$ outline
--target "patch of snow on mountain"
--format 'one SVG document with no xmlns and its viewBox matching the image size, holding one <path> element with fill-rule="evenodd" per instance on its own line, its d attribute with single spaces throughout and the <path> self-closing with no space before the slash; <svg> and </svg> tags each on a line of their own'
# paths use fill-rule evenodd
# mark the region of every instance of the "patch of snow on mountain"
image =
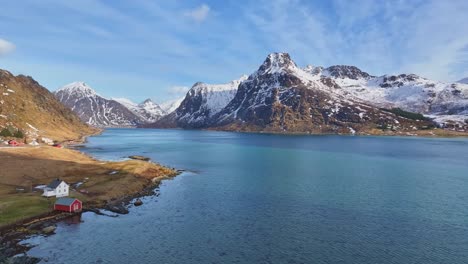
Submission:
<svg viewBox="0 0 468 264">
<path fill-rule="evenodd" d="M 168 114 L 171 113 L 177 109 L 180 105 L 184 99 L 186 97 L 182 97 L 177 99 L 164 102 L 160 104 L 161 109 L 166 113 Z"/>
<path fill-rule="evenodd" d="M 111 98 L 118 102 L 127 108 L 136 115 L 146 122 L 151 123 L 156 121 L 166 114 L 166 113 L 160 106 L 155 103 L 150 99 L 148 99 L 139 104 L 137 104 L 130 100 L 126 98 Z"/>
<path fill-rule="evenodd" d="M 87 97 L 89 97 L 100 96 L 100 95 L 96 93 L 93 89 L 84 82 L 80 81 L 78 82 L 73 82 L 64 86 L 61 88 L 55 91 L 56 94 L 60 92 L 64 92 L 61 94 L 66 95 L 73 95 L 80 98 Z M 64 99 L 66 98 L 62 98 L 60 99 Z"/>
<path fill-rule="evenodd" d="M 457 83 L 445 83 L 429 80 L 413 74 L 385 75 L 378 77 L 372 76 L 364 72 L 353 66 L 346 66 L 340 65 L 327 68 L 308 66 L 304 69 L 308 74 L 314 78 L 330 78 L 342 88 L 340 89 L 333 89 L 334 93 L 350 98 L 355 98 L 374 105 L 387 108 L 398 107 L 408 111 L 426 114 L 462 114 L 468 111 L 468 85 Z"/>
<path fill-rule="evenodd" d="M 210 110 L 210 116 L 211 116 L 217 113 L 227 105 L 234 97 L 238 87 L 241 82 L 247 79 L 247 76 L 242 76 L 240 79 L 232 81 L 226 84 L 210 84 L 198 83 L 192 88 L 194 93 L 197 93 L 203 95 L 203 100 L 204 108 Z"/>
</svg>

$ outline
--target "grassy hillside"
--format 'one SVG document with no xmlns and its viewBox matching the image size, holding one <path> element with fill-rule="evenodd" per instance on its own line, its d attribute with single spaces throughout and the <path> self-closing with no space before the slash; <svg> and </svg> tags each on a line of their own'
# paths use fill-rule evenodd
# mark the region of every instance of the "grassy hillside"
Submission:
<svg viewBox="0 0 468 264">
<path fill-rule="evenodd" d="M 20 75 L 16 76 L 5 70 L 0 70 L 0 131 L 7 129 L 14 133 L 19 130 L 23 133 L 25 138 L 29 140 L 37 138 L 45 137 L 60 141 L 65 140 L 73 140 L 97 131 L 86 125 L 70 110 L 61 104 L 53 95 L 53 94 L 29 76 Z"/>
<path fill-rule="evenodd" d="M 42 191 L 35 191 L 31 188 L 36 185 L 50 183 L 53 179 L 60 178 L 71 184 L 81 182 L 82 184 L 79 188 L 74 186 L 70 189 L 70 196 L 78 198 L 83 201 L 85 208 L 98 207 L 104 206 L 108 201 L 139 193 L 147 186 L 156 185 L 162 180 L 175 176 L 178 172 L 154 163 L 137 160 L 110 162 L 95 160 L 77 151 L 46 146 L 38 147 L 14 148 L 0 149 L 0 202 L 0 227 L 51 211 L 54 198 L 48 199 L 41 196 Z M 18 193 L 18 189 L 23 190 Z M 118 172 L 114 174 L 110 172 Z"/>
</svg>

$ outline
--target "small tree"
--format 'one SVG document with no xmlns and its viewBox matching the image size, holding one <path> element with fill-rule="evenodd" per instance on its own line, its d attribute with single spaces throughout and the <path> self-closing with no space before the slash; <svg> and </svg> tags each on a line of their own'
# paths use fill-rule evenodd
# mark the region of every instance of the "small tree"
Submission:
<svg viewBox="0 0 468 264">
<path fill-rule="evenodd" d="M 0 136 L 6 137 L 10 137 L 13 136 L 11 132 L 8 128 L 3 128 L 0 132 Z"/>
<path fill-rule="evenodd" d="M 14 134 L 13 136 L 16 138 L 24 138 L 24 133 L 20 130 L 18 129 Z"/>
</svg>

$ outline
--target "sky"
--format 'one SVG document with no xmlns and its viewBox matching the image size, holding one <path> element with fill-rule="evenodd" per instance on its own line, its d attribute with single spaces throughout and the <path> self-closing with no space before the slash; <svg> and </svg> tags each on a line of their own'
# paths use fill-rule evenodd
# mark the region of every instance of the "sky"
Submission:
<svg viewBox="0 0 468 264">
<path fill-rule="evenodd" d="M 0 0 L 0 68 L 19 74 L 30 75 L 51 91 L 73 81 L 84 81 L 105 97 L 125 97 L 138 102 L 148 98 L 161 102 L 182 97 L 195 82 L 224 83 L 255 71 L 270 52 L 288 52 L 299 66 L 353 65 L 373 75 L 404 73 L 415 73 L 424 77 L 441 81 L 454 81 L 468 76 L 468 0 L 393 0 L 389 1 L 361 0 L 332 0 L 328 1 L 298 0 L 204 0 L 164 0 L 115 0 L 111 1 L 97 0 Z"/>
</svg>

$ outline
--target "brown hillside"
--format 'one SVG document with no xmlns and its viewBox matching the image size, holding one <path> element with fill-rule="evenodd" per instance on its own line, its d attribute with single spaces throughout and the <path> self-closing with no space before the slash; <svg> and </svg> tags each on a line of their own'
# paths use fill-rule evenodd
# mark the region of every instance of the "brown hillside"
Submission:
<svg viewBox="0 0 468 264">
<path fill-rule="evenodd" d="M 96 132 L 96 130 L 81 122 L 79 118 L 70 110 L 61 104 L 53 95 L 53 94 L 29 76 L 20 75 L 16 76 L 5 70 L 0 70 L 0 130 L 7 127 L 24 130 L 27 140 L 44 137 L 59 141 L 80 139 L 83 136 Z"/>
</svg>

